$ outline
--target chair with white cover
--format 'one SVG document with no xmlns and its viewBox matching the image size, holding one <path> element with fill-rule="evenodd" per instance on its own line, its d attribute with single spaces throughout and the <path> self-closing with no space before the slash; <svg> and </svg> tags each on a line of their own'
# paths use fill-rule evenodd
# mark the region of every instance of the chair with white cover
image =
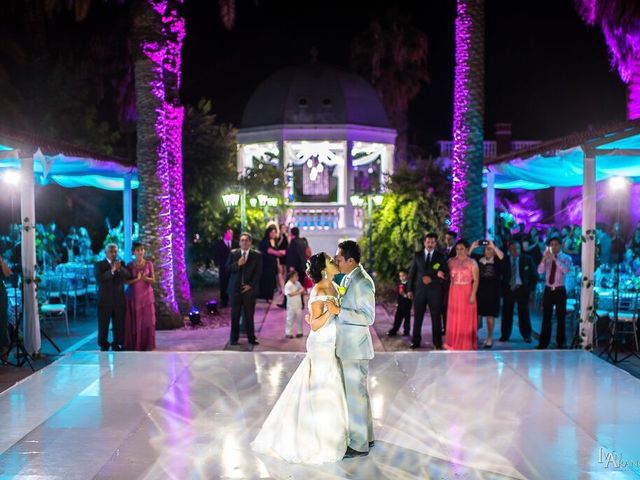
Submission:
<svg viewBox="0 0 640 480">
<path fill-rule="evenodd" d="M 70 334 L 66 301 L 65 286 L 62 275 L 57 274 L 48 277 L 44 285 L 45 291 L 45 298 L 44 303 L 40 306 L 39 311 L 41 319 L 45 320 L 64 319 L 68 337 Z"/>
</svg>

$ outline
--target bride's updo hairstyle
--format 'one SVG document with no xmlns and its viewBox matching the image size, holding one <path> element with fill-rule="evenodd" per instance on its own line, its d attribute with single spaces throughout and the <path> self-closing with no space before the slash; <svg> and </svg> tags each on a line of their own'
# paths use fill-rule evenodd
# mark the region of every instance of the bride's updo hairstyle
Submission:
<svg viewBox="0 0 640 480">
<path fill-rule="evenodd" d="M 307 273 L 315 284 L 319 282 L 324 278 L 322 272 L 326 269 L 326 265 L 327 261 L 326 256 L 324 252 L 320 252 L 310 257 L 309 261 L 307 263 Z"/>
</svg>

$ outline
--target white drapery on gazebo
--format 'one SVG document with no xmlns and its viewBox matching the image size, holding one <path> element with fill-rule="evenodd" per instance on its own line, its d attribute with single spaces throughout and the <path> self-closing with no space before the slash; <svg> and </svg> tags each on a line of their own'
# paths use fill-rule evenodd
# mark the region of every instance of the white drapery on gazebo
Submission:
<svg viewBox="0 0 640 480">
<path fill-rule="evenodd" d="M 35 247 L 35 183 L 45 184 L 54 182 L 64 187 L 90 187 L 123 192 L 123 209 L 125 244 L 125 251 L 131 251 L 131 236 L 133 228 L 131 192 L 138 187 L 137 172 L 136 167 L 124 165 L 120 160 L 90 153 L 72 146 L 0 129 L 0 174 L 8 169 L 19 170 L 20 207 L 22 273 L 23 301 L 23 327 L 25 348 L 30 355 L 40 351 L 41 341 L 35 279 L 36 254 Z"/>
<path fill-rule="evenodd" d="M 532 148 L 501 156 L 486 165 L 485 176 L 487 191 L 486 224 L 488 237 L 493 234 L 490 227 L 494 225 L 495 215 L 495 189 L 527 189 L 531 190 L 555 187 L 567 187 L 582 186 L 582 230 L 585 241 L 582 247 L 582 273 L 580 305 L 580 329 L 583 347 L 590 348 L 593 335 L 593 324 L 595 245 L 596 195 L 596 183 L 612 177 L 624 177 L 633 182 L 640 182 L 640 121 L 630 121 L 618 125 L 582 133 L 540 144 Z"/>
</svg>

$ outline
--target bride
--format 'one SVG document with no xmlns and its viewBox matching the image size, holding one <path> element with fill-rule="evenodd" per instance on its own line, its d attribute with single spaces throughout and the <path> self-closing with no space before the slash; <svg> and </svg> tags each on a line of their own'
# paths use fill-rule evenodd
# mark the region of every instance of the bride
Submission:
<svg viewBox="0 0 640 480">
<path fill-rule="evenodd" d="M 316 464 L 341 461 L 347 448 L 348 422 L 346 398 L 340 369 L 335 352 L 336 328 L 334 316 L 327 309 L 327 302 L 338 303 L 338 294 L 333 278 L 339 271 L 331 257 L 322 252 L 311 257 L 308 266 L 308 273 L 315 284 L 309 297 L 310 324 L 312 329 L 307 340 L 307 354 L 291 378 L 251 445 L 255 452 L 274 455 L 292 463 Z"/>
</svg>

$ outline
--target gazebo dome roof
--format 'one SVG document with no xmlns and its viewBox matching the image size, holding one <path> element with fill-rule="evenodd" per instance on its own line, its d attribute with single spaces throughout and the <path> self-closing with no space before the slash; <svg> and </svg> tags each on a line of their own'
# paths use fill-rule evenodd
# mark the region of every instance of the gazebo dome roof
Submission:
<svg viewBox="0 0 640 480">
<path fill-rule="evenodd" d="M 261 83 L 252 95 L 243 113 L 242 127 L 247 128 L 273 125 L 296 124 L 352 124 L 386 128 L 390 127 L 384 107 L 374 89 L 362 78 L 344 69 L 315 62 L 284 68 L 276 72 Z"/>
</svg>

